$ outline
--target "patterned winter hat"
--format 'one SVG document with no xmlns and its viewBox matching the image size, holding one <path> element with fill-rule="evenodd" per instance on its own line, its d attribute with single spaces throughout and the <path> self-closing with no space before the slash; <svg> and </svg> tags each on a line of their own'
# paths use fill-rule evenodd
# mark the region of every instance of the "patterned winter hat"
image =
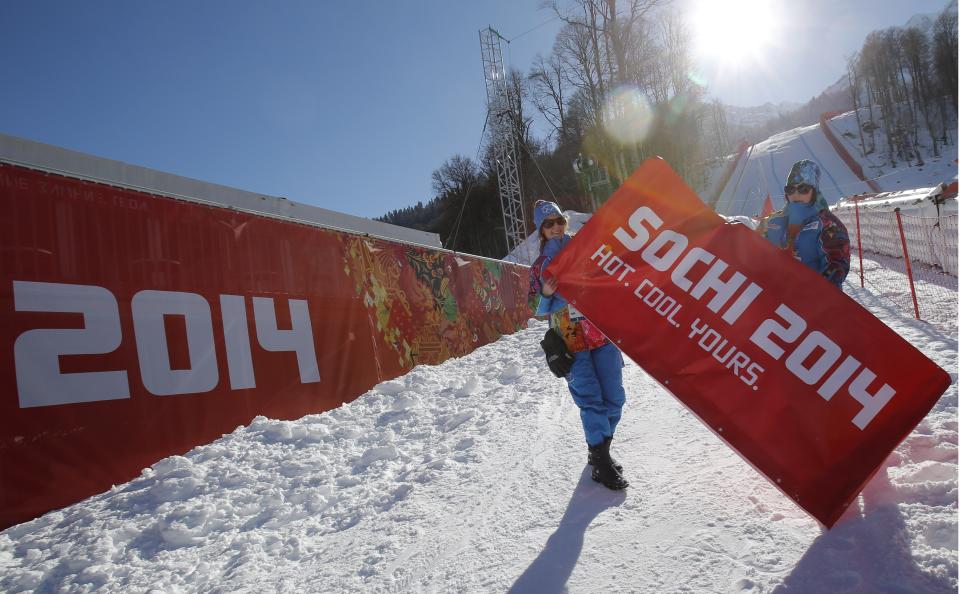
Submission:
<svg viewBox="0 0 960 594">
<path fill-rule="evenodd" d="M 814 196 L 810 203 L 816 206 L 817 210 L 829 208 L 826 199 L 820 190 L 819 185 L 821 174 L 821 170 L 818 164 L 812 160 L 804 159 L 794 163 L 788 175 L 786 185 L 808 184 L 814 187 Z"/>
<path fill-rule="evenodd" d="M 544 220 L 553 216 L 563 216 L 562 212 L 557 204 L 543 200 L 538 200 L 534 206 L 534 219 L 535 227 L 539 230 Z"/>
<path fill-rule="evenodd" d="M 818 189 L 820 180 L 821 172 L 819 165 L 812 160 L 804 159 L 794 163 L 788 175 L 786 185 L 808 184 Z"/>
</svg>

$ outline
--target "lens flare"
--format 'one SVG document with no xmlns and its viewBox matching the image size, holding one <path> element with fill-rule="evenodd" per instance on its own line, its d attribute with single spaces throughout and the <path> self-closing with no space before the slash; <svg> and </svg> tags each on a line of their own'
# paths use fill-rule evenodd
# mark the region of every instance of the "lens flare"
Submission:
<svg viewBox="0 0 960 594">
<path fill-rule="evenodd" d="M 654 113 L 644 94 L 634 87 L 619 87 L 609 97 L 604 107 L 604 127 L 608 134 L 623 144 L 638 143 L 644 140 L 650 131 L 654 118 Z"/>
</svg>

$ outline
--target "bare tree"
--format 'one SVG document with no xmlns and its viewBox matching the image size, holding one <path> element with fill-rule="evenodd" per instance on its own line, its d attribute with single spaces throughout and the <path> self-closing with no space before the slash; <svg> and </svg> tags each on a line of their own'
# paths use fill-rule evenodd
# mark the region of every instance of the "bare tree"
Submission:
<svg viewBox="0 0 960 594">
<path fill-rule="evenodd" d="M 939 80 L 939 86 L 942 91 L 950 96 L 955 114 L 957 109 L 957 16 L 949 10 L 944 10 L 933 24 L 933 68 Z"/>
<path fill-rule="evenodd" d="M 563 62 L 556 51 L 546 61 L 542 55 L 538 55 L 528 76 L 530 84 L 531 100 L 534 106 L 552 128 L 560 143 L 567 138 L 568 134 L 565 115 L 566 107 L 565 103 L 567 85 Z"/>
<path fill-rule="evenodd" d="M 663 56 L 670 83 L 673 97 L 686 93 L 689 89 L 690 81 L 688 74 L 691 69 L 691 61 L 689 51 L 689 32 L 686 24 L 679 12 L 669 11 L 662 15 L 659 21 L 663 48 Z"/>
<path fill-rule="evenodd" d="M 939 148 L 931 116 L 933 98 L 931 93 L 929 77 L 930 67 L 930 50 L 929 43 L 925 34 L 915 27 L 910 27 L 901 34 L 900 41 L 903 52 L 906 69 L 909 76 L 911 94 L 917 109 L 923 117 L 925 127 L 931 138 L 933 154 L 939 157 Z M 918 136 L 915 131 L 914 141 L 915 145 L 919 144 Z M 922 159 L 918 152 L 918 158 Z"/>
<path fill-rule="evenodd" d="M 594 61 L 591 56 L 592 50 L 592 43 L 588 29 L 581 25 L 568 23 L 561 29 L 556 42 L 557 54 L 563 65 L 563 71 L 568 83 L 582 92 L 584 97 L 590 102 L 590 111 L 597 119 L 592 123 L 598 126 L 602 124 L 601 118 L 603 102 L 605 98 L 602 91 L 603 87 L 601 81 L 602 73 L 594 68 Z"/>
<path fill-rule="evenodd" d="M 852 97 L 853 105 L 860 141 L 861 149 L 864 155 L 870 154 L 874 149 L 874 147 L 867 149 L 863 133 L 863 123 L 860 115 L 862 82 L 858 61 L 859 61 L 859 54 L 855 54 L 847 59 L 847 74 L 848 82 Z"/>
<path fill-rule="evenodd" d="M 878 105 L 881 117 L 885 122 L 883 127 L 887 148 L 887 156 L 890 163 L 895 165 L 898 156 L 905 158 L 904 143 L 905 133 L 897 112 L 897 106 L 901 99 L 901 94 L 897 72 L 899 68 L 896 58 L 896 53 L 891 46 L 896 45 L 895 36 L 885 32 L 874 31 L 868 35 L 861 51 L 861 63 L 864 75 L 869 81 L 869 87 L 872 93 L 871 100 Z"/>
<path fill-rule="evenodd" d="M 729 135 L 729 129 L 724 108 L 720 100 L 715 98 L 711 103 L 710 108 L 710 120 L 712 124 L 711 128 L 714 136 L 714 145 L 712 148 L 711 153 L 718 156 L 724 155 L 730 150 L 731 146 Z"/>
<path fill-rule="evenodd" d="M 665 3 L 660 0 L 630 0 L 626 9 L 618 10 L 616 0 L 604 0 L 605 5 L 601 12 L 603 19 L 603 31 L 606 35 L 613 57 L 614 73 L 614 81 L 618 84 L 625 84 L 629 82 L 628 49 L 634 42 L 638 26 L 645 18 L 649 12 L 659 5 Z"/>
<path fill-rule="evenodd" d="M 511 69 L 507 74 L 507 79 L 509 87 L 509 94 L 512 110 L 511 108 L 512 126 L 517 142 L 529 143 L 532 123 L 532 118 L 526 115 L 525 110 L 529 93 L 525 78 L 521 72 Z M 522 150 L 522 146 L 517 148 Z"/>
<path fill-rule="evenodd" d="M 452 195 L 465 196 L 469 188 L 480 181 L 480 171 L 472 159 L 456 154 L 448 160 L 439 168 L 432 173 L 432 187 L 438 196 Z"/>
</svg>

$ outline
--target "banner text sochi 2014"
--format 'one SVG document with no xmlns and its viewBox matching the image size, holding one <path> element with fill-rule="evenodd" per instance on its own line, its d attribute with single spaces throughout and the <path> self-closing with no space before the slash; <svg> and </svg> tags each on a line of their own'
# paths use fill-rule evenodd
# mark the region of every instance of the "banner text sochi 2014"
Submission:
<svg viewBox="0 0 960 594">
<path fill-rule="evenodd" d="M 643 164 L 590 220 L 547 270 L 559 279 L 559 291 L 629 355 L 774 484 L 825 525 L 832 525 L 894 448 L 926 414 L 949 384 L 949 375 L 841 291 L 742 224 L 729 224 L 707 208 L 664 161 L 652 158 Z"/>
</svg>

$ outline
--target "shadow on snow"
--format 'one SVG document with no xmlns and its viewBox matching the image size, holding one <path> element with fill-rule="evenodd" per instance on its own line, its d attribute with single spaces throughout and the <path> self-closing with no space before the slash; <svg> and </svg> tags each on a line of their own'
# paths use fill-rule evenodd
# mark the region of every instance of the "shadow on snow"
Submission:
<svg viewBox="0 0 960 594">
<path fill-rule="evenodd" d="M 585 532 L 593 520 L 605 510 L 621 505 L 626 500 L 626 493 L 622 491 L 610 491 L 590 479 L 591 467 L 586 466 L 555 532 L 548 538 L 542 551 L 526 570 L 519 577 L 509 590 L 509 594 L 532 593 L 557 593 L 565 591 L 567 582 L 577 563 L 583 547 Z"/>
</svg>

